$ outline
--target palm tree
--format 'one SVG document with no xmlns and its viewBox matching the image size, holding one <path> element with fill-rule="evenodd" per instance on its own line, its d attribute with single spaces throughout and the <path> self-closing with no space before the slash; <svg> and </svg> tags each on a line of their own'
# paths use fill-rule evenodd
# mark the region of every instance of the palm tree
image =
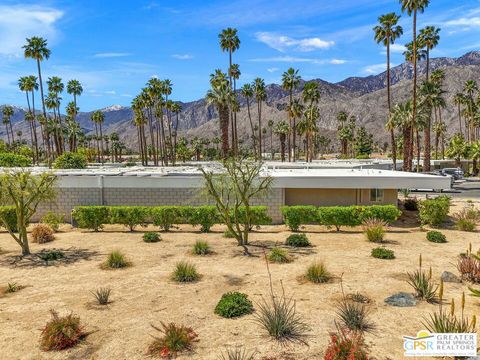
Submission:
<svg viewBox="0 0 480 360">
<path fill-rule="evenodd" d="M 8 143 L 9 145 L 13 145 L 14 140 L 13 137 L 13 130 L 11 136 L 11 140 L 10 140 L 11 122 L 10 120 L 13 115 L 14 111 L 12 106 L 8 105 L 5 105 L 2 110 L 2 117 L 3 115 L 2 121 L 6 128 L 7 137 Z"/>
<path fill-rule="evenodd" d="M 390 46 L 396 42 L 394 41 L 403 34 L 403 28 L 398 23 L 400 16 L 393 13 L 390 13 L 380 16 L 378 20 L 380 24 L 374 27 L 375 36 L 375 40 L 377 43 L 381 43 L 386 46 L 387 58 L 387 94 L 388 116 L 391 112 L 391 89 L 390 58 Z M 393 127 L 390 132 L 391 138 L 393 169 L 396 170 L 396 161 L 397 157 L 396 150 L 396 142 Z"/>
<path fill-rule="evenodd" d="M 459 127 L 459 131 L 462 135 L 463 134 L 462 123 L 462 111 L 461 107 L 465 102 L 465 96 L 463 93 L 459 92 L 457 93 L 456 93 L 453 99 L 454 104 L 457 105 L 458 115 Z"/>
<path fill-rule="evenodd" d="M 35 76 L 23 76 L 18 81 L 18 85 L 20 90 L 25 92 L 27 101 L 28 109 L 28 113 L 24 115 L 29 125 L 30 135 L 32 147 L 35 149 L 33 159 L 36 164 L 38 161 L 38 150 L 36 128 L 34 110 L 32 111 L 30 100 L 30 92 L 32 95 L 32 104 L 34 108 L 34 92 L 38 87 Z"/>
<path fill-rule="evenodd" d="M 274 122 L 273 120 L 269 120 L 267 123 L 267 125 L 270 131 L 270 144 L 271 160 L 274 160 L 273 142 L 273 130 Z"/>
<path fill-rule="evenodd" d="M 261 131 L 262 127 L 262 102 L 267 100 L 267 95 L 265 87 L 265 83 L 263 79 L 259 78 L 255 78 L 253 82 L 253 89 L 255 97 L 257 102 L 258 124 L 259 132 L 258 131 L 259 147 L 259 159 L 262 159 L 262 135 Z"/>
<path fill-rule="evenodd" d="M 461 159 L 468 157 L 468 152 L 469 148 L 467 143 L 461 134 L 456 133 L 451 139 L 449 145 L 447 149 L 447 157 L 455 159 L 455 166 L 460 168 L 461 164 Z"/>
<path fill-rule="evenodd" d="M 256 141 L 256 137 L 254 129 L 254 127 L 251 115 L 250 102 L 254 94 L 253 88 L 251 84 L 248 83 L 243 85 L 241 89 L 241 93 L 244 98 L 245 98 L 247 106 L 247 111 L 251 130 L 252 134 L 254 155 L 256 159 L 257 158 L 256 154 L 257 152 Z"/>
<path fill-rule="evenodd" d="M 480 161 L 480 140 L 477 140 L 477 141 L 471 144 L 469 148 L 469 158 L 473 160 L 473 165 L 472 172 L 473 176 L 477 176 L 479 172 L 478 168 L 477 167 L 478 161 Z"/>
<path fill-rule="evenodd" d="M 102 124 L 104 121 L 105 117 L 103 112 L 99 110 L 97 110 L 92 114 L 91 119 L 94 123 L 95 127 L 96 138 L 97 144 L 98 157 L 97 157 L 99 162 L 103 163 L 103 141 Z"/>
<path fill-rule="evenodd" d="M 476 115 L 476 106 L 474 96 L 479 90 L 478 86 L 475 80 L 466 80 L 463 91 L 466 95 L 466 106 L 467 104 L 466 114 L 469 118 L 468 123 L 469 142 L 473 142 L 475 138 L 475 133 L 473 128 L 475 113 Z M 467 128 L 467 122 L 466 125 Z"/>
<path fill-rule="evenodd" d="M 229 114 L 229 106 L 233 99 L 233 97 L 231 89 L 225 74 L 220 71 L 216 71 L 216 73 L 211 75 L 210 83 L 212 88 L 207 92 L 206 99 L 207 103 L 216 107 L 219 115 L 219 123 L 222 141 L 222 156 L 225 161 L 229 155 L 229 141 L 228 136 Z"/>
<path fill-rule="evenodd" d="M 218 35 L 219 39 L 220 46 L 222 51 L 228 51 L 229 57 L 229 64 L 228 68 L 229 84 L 230 90 L 234 91 L 233 90 L 232 73 L 233 56 L 233 52 L 239 49 L 240 45 L 240 40 L 237 34 L 238 30 L 234 28 L 230 28 L 223 29 L 222 32 Z M 235 137 L 236 131 L 234 122 L 235 122 L 233 113 L 230 110 L 231 123 L 232 131 L 232 148 L 235 154 L 236 152 Z"/>
<path fill-rule="evenodd" d="M 233 105 L 232 103 L 233 118 L 232 131 L 232 146 L 236 155 L 238 152 L 238 145 L 237 124 L 237 113 L 239 110 L 239 105 L 235 110 Z M 232 80 L 233 78 L 233 94 L 238 105 L 236 94 L 236 83 L 237 81 L 240 77 L 241 73 L 238 64 L 232 64 L 230 68 L 229 69 L 229 75 Z"/>
<path fill-rule="evenodd" d="M 172 111 L 176 118 L 175 124 L 173 128 L 173 150 L 172 161 L 174 166 L 176 162 L 176 158 L 177 138 L 178 133 L 179 117 L 180 112 L 181 114 L 182 107 L 180 103 L 176 102 L 175 102 L 172 107 Z"/>
<path fill-rule="evenodd" d="M 412 56 L 413 70 L 413 80 L 412 103 L 412 124 L 415 123 L 415 119 L 417 110 L 417 47 L 417 16 L 418 12 L 423 13 L 425 9 L 429 4 L 429 0 L 400 0 L 400 4 L 402 5 L 402 11 L 407 13 L 410 17 L 413 15 L 413 29 L 412 52 L 414 55 Z M 412 171 L 412 160 L 411 156 L 404 157 L 404 162 L 406 159 L 407 163 L 404 166 L 404 170 L 408 171 Z M 408 148 L 411 152 L 413 148 L 413 143 L 409 142 L 408 144 Z M 408 141 L 412 141 L 412 136 L 410 136 Z M 404 154 L 410 152 L 404 149 Z"/>
<path fill-rule="evenodd" d="M 293 131 L 291 113 L 288 108 L 291 108 L 293 100 L 293 93 L 296 89 L 300 83 L 301 79 L 300 75 L 298 74 L 299 70 L 295 70 L 294 68 L 290 68 L 285 72 L 283 73 L 282 78 L 282 85 L 283 89 L 289 92 L 289 105 L 287 108 L 287 114 L 289 118 L 289 124 L 290 130 L 288 136 L 288 160 L 291 161 L 292 159 L 292 141 L 294 145 L 296 140 L 295 137 L 295 131 Z M 294 151 L 296 146 L 293 146 L 293 161 L 295 161 L 295 155 Z M 293 140 L 290 138 L 293 133 Z"/>
<path fill-rule="evenodd" d="M 342 156 L 346 157 L 347 156 L 348 148 L 348 140 L 349 136 L 344 129 L 347 129 L 346 123 L 348 119 L 348 114 L 344 111 L 342 111 L 338 113 L 336 118 L 338 123 L 337 129 L 340 142 L 341 152 Z"/>
<path fill-rule="evenodd" d="M 285 153 L 286 143 L 285 145 L 287 135 L 290 133 L 290 127 L 288 123 L 284 121 L 278 122 L 274 129 L 274 133 L 279 136 L 280 145 L 281 157 L 281 161 L 285 163 Z"/>
<path fill-rule="evenodd" d="M 426 59 L 427 63 L 426 68 L 426 74 L 427 82 L 429 79 L 430 55 L 430 51 L 435 48 L 438 44 L 440 38 L 439 34 L 441 29 L 433 26 L 428 26 L 425 28 L 420 30 L 419 37 L 419 42 L 426 50 Z"/>
<path fill-rule="evenodd" d="M 306 140 L 307 144 L 306 161 L 311 163 L 313 159 L 313 135 L 317 130 L 316 122 L 319 116 L 319 111 L 317 105 L 320 99 L 320 93 L 318 89 L 318 84 L 315 82 L 310 82 L 305 85 L 302 94 L 303 103 L 308 104 L 304 115 Z"/>
<path fill-rule="evenodd" d="M 293 133 L 292 140 L 293 138 L 292 145 L 293 149 L 292 150 L 292 154 L 294 154 L 293 160 L 297 159 L 298 155 L 296 151 L 297 144 L 296 143 L 296 135 L 298 134 L 297 127 L 297 119 L 300 119 L 303 113 L 304 107 L 302 103 L 301 103 L 299 99 L 294 99 L 291 104 L 289 104 L 288 110 L 289 114 L 289 118 L 293 120 L 293 125 L 291 129 Z"/>
<path fill-rule="evenodd" d="M 78 80 L 73 79 L 68 81 L 67 86 L 67 93 L 71 95 L 73 95 L 73 99 L 74 107 L 77 108 L 77 96 L 80 96 L 83 92 L 83 88 L 81 84 Z M 75 119 L 76 113 L 73 119 L 74 121 Z"/>
</svg>

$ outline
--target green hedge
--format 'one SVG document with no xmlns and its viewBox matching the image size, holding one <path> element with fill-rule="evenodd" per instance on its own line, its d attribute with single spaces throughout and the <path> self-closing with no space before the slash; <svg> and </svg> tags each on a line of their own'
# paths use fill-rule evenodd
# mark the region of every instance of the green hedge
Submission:
<svg viewBox="0 0 480 360">
<path fill-rule="evenodd" d="M 347 226 L 351 227 L 361 225 L 364 220 L 368 218 L 374 218 L 383 220 L 390 223 L 398 219 L 401 213 L 395 205 L 374 205 L 372 206 L 338 206 L 326 207 L 304 206 L 286 206 L 282 207 L 282 213 L 284 217 L 285 224 L 293 231 L 298 231 L 300 226 L 310 224 L 318 224 L 328 226 L 334 226 L 338 231 L 343 226 Z"/>
<path fill-rule="evenodd" d="M 443 224 L 447 219 L 450 208 L 451 202 L 451 198 L 447 196 L 440 196 L 433 199 L 429 199 L 419 202 L 419 215 L 421 223 L 425 225 L 426 224 L 433 226 L 439 226 Z"/>
<path fill-rule="evenodd" d="M 132 206 L 77 206 L 72 213 L 72 217 L 76 222 L 78 227 L 98 231 L 106 224 L 121 224 L 127 226 L 130 230 L 134 230 L 138 226 L 144 226 L 149 223 L 159 226 L 162 230 L 167 231 L 171 229 L 174 224 L 189 224 L 193 226 L 200 226 L 200 231 L 204 232 L 208 232 L 213 225 L 222 223 L 221 218 L 215 206 L 162 206 L 154 207 Z M 251 206 L 252 220 L 252 226 L 266 225 L 271 224 L 272 220 L 267 213 L 268 208 L 265 206 Z M 240 208 L 239 213 L 240 221 L 244 221 L 245 212 L 245 208 Z"/>
<path fill-rule="evenodd" d="M 0 167 L 27 167 L 31 165 L 31 159 L 27 158 L 27 157 L 19 154 L 7 152 L 3 153 L 0 153 Z"/>
<path fill-rule="evenodd" d="M 16 211 L 15 207 L 11 206 L 0 206 L 0 227 L 2 228 L 6 228 L 5 223 L 8 227 L 15 232 L 17 231 L 17 220 Z"/>
</svg>

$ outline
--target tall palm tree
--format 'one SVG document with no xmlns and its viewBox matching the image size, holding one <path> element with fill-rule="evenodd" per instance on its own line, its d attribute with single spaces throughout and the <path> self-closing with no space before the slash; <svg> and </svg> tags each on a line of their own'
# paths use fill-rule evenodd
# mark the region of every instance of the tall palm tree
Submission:
<svg viewBox="0 0 480 360">
<path fill-rule="evenodd" d="M 419 12 L 423 13 L 425 9 L 429 4 L 429 0 L 399 0 L 403 12 L 407 12 L 408 15 L 413 17 L 413 22 L 412 31 L 413 35 L 412 46 L 412 51 L 414 55 L 412 56 L 413 70 L 413 80 L 412 103 L 412 125 L 415 121 L 417 109 L 417 44 L 417 16 Z M 412 171 L 412 160 L 411 153 L 413 146 L 412 140 L 413 136 L 410 136 L 409 139 L 408 148 L 411 154 L 406 157 L 404 156 L 404 162 L 406 159 L 406 164 L 404 164 L 404 170 L 408 171 Z M 408 153 L 409 152 L 404 149 L 404 153 Z M 412 128 L 413 131 L 413 125 Z"/>
<path fill-rule="evenodd" d="M 453 100 L 454 104 L 457 105 L 458 116 L 459 126 L 459 131 L 462 135 L 463 134 L 462 123 L 462 110 L 461 108 L 462 106 L 465 102 L 465 96 L 463 93 L 459 92 L 455 94 Z"/>
<path fill-rule="evenodd" d="M 177 138 L 178 133 L 179 119 L 179 114 L 181 113 L 182 107 L 180 103 L 176 102 L 175 102 L 172 107 L 172 111 L 175 115 L 176 119 L 175 123 L 173 127 L 173 158 L 172 156 L 173 165 L 175 165 L 176 161 Z"/>
<path fill-rule="evenodd" d="M 264 80 L 260 78 L 256 78 L 253 82 L 253 89 L 257 104 L 258 124 L 259 131 L 258 133 L 259 145 L 258 150 L 259 155 L 259 159 L 262 159 L 262 135 L 261 131 L 262 127 L 262 103 L 267 100 L 267 95 Z"/>
<path fill-rule="evenodd" d="M 472 172 L 473 176 L 477 176 L 479 172 L 477 165 L 478 165 L 478 161 L 480 161 L 480 140 L 477 140 L 477 141 L 471 144 L 469 150 L 469 156 L 471 160 L 472 158 L 473 164 Z"/>
<path fill-rule="evenodd" d="M 250 104 L 251 98 L 253 97 L 254 93 L 252 85 L 248 83 L 245 83 L 241 89 L 241 93 L 244 98 L 245 98 L 247 106 L 247 110 L 251 131 L 251 135 L 253 142 L 253 146 L 254 154 L 255 158 L 257 158 L 256 154 L 257 152 L 256 139 L 256 135 L 254 129 L 254 125 L 252 120 Z"/>
<path fill-rule="evenodd" d="M 427 60 L 426 69 L 426 78 L 428 82 L 429 80 L 430 56 L 430 51 L 435 48 L 438 44 L 440 38 L 439 34 L 441 29 L 433 26 L 428 26 L 420 30 L 419 35 L 419 42 L 426 50 L 426 62 Z"/>
<path fill-rule="evenodd" d="M 229 155 L 229 141 L 228 137 L 229 113 L 229 107 L 233 99 L 232 93 L 226 74 L 216 71 L 216 73 L 211 75 L 210 83 L 212 88 L 207 92 L 206 99 L 207 103 L 216 107 L 219 115 L 219 123 L 222 141 L 222 155 L 223 159 L 227 159 Z"/>
<path fill-rule="evenodd" d="M 71 95 L 73 95 L 73 99 L 74 107 L 77 108 L 77 96 L 80 96 L 83 92 L 83 88 L 81 84 L 78 80 L 73 79 L 68 81 L 67 86 L 67 93 Z M 76 113 L 73 119 L 74 121 L 75 119 Z"/>
<path fill-rule="evenodd" d="M 19 89 L 24 92 L 25 92 L 27 101 L 28 112 L 25 116 L 25 120 L 29 123 L 30 136 L 32 147 L 34 150 L 34 154 L 33 159 L 36 164 L 38 161 L 38 150 L 36 128 L 34 110 L 32 112 L 32 108 L 30 100 L 30 94 L 32 94 L 32 104 L 34 107 L 34 97 L 33 93 L 38 87 L 35 76 L 24 76 L 19 79 L 18 82 Z"/>
<path fill-rule="evenodd" d="M 282 74 L 282 85 L 283 89 L 289 92 L 289 105 L 287 108 L 287 113 L 289 120 L 289 124 L 290 130 L 288 136 L 287 142 L 288 154 L 288 162 L 292 161 L 292 154 L 293 156 L 293 161 L 295 161 L 295 153 L 294 155 L 295 146 L 293 146 L 293 155 L 292 152 L 292 141 L 295 145 L 295 131 L 292 131 L 292 121 L 291 114 L 289 109 L 292 105 L 293 99 L 293 93 L 296 89 L 300 83 L 301 79 L 300 75 L 297 73 L 300 71 L 290 67 L 287 71 Z M 292 138 L 292 133 L 293 135 L 293 141 Z"/>
<path fill-rule="evenodd" d="M 320 99 L 320 93 L 318 89 L 318 84 L 315 82 L 310 82 L 305 85 L 302 93 L 302 97 L 303 101 L 307 106 L 305 113 L 305 130 L 307 146 L 306 159 L 307 162 L 312 162 L 313 158 L 313 136 L 317 129 L 316 122 L 319 116 L 319 111 L 317 105 Z"/>
<path fill-rule="evenodd" d="M 403 28 L 398 23 L 400 16 L 394 13 L 389 13 L 379 17 L 378 20 L 380 25 L 374 26 L 375 40 L 377 43 L 381 43 L 386 46 L 387 60 L 387 94 L 388 116 L 390 115 L 392 109 L 391 104 L 391 92 L 390 47 L 403 33 Z M 395 137 L 393 128 L 392 127 L 390 132 L 391 138 L 391 144 L 393 167 L 394 171 L 396 168 L 397 153 Z M 389 120 L 387 117 L 387 123 Z"/>
<path fill-rule="evenodd" d="M 474 118 L 476 113 L 476 104 L 474 99 L 475 95 L 479 90 L 476 80 L 466 80 L 463 91 L 466 95 L 465 103 L 467 104 L 466 114 L 468 117 L 468 125 L 469 141 L 472 142 L 475 140 L 475 134 L 473 126 L 474 122 Z M 466 126 L 467 128 L 467 123 Z"/>
<path fill-rule="evenodd" d="M 238 154 L 238 149 L 237 118 L 237 113 L 239 110 L 239 106 L 237 106 L 237 109 L 234 109 L 234 106 L 232 106 L 233 115 L 232 138 L 233 136 L 232 142 L 232 146 L 236 155 Z M 240 77 L 241 73 L 238 64 L 232 64 L 230 68 L 229 69 L 229 75 L 232 80 L 233 78 L 233 93 L 235 100 L 236 101 L 238 105 L 236 90 L 236 85 L 237 81 Z"/>
<path fill-rule="evenodd" d="M 13 107 L 9 105 L 5 105 L 2 110 L 2 117 L 3 115 L 2 121 L 6 128 L 7 137 L 8 143 L 9 145 L 13 145 L 14 141 L 14 137 L 11 122 L 11 117 L 13 116 L 14 112 L 14 111 Z M 11 132 L 11 136 L 10 138 L 10 134 Z"/>
<path fill-rule="evenodd" d="M 290 133 L 290 127 L 288 123 L 284 121 L 280 121 L 275 127 L 274 129 L 274 133 L 279 136 L 280 145 L 281 159 L 282 162 L 285 162 L 285 152 L 286 148 L 285 144 L 287 135 Z"/>
<path fill-rule="evenodd" d="M 231 72 L 233 61 L 233 53 L 240 48 L 240 40 L 237 34 L 238 30 L 234 28 L 230 28 L 223 29 L 219 35 L 218 34 L 219 39 L 220 47 L 223 52 L 227 51 L 229 55 L 229 64 L 228 68 L 229 82 L 230 89 L 233 91 L 232 73 Z M 234 127 L 234 115 L 230 110 L 231 125 L 232 129 L 232 144 L 236 143 L 235 142 L 235 134 L 236 130 Z M 236 149 L 234 144 L 232 148 L 235 154 Z"/>
<path fill-rule="evenodd" d="M 293 100 L 291 104 L 290 103 L 288 108 L 289 116 L 293 121 L 292 120 L 292 125 L 291 132 L 293 132 L 292 140 L 292 154 L 294 155 L 293 160 L 298 159 L 299 154 L 296 151 L 297 146 L 296 139 L 297 139 L 296 135 L 298 134 L 297 127 L 297 119 L 300 119 L 303 113 L 304 109 L 304 107 L 299 98 Z"/>
<path fill-rule="evenodd" d="M 98 158 L 97 156 L 99 162 L 103 163 L 103 141 L 102 124 L 104 121 L 105 117 L 103 112 L 99 110 L 97 110 L 91 116 L 91 120 L 94 122 L 95 128 L 98 156 Z"/>
<path fill-rule="evenodd" d="M 273 120 L 269 120 L 267 124 L 268 128 L 270 132 L 270 144 L 271 160 L 274 160 L 273 142 L 273 130 L 274 122 Z"/>
</svg>

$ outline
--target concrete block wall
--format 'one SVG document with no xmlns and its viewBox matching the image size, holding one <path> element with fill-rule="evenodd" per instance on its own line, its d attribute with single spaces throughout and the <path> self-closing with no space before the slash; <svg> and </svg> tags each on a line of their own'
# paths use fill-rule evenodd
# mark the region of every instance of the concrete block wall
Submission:
<svg viewBox="0 0 480 360">
<path fill-rule="evenodd" d="M 173 205 L 184 205 L 197 206 L 211 203 L 203 196 L 198 188 L 136 188 L 132 187 L 124 188 L 105 188 L 86 187 L 82 188 L 61 188 L 57 189 L 57 197 L 55 202 L 49 203 L 43 203 L 39 207 L 34 221 L 38 221 L 43 215 L 49 211 L 65 214 L 67 221 L 70 221 L 70 213 L 75 206 L 88 205 L 127 206 L 150 206 Z M 281 207 L 284 203 L 284 190 L 279 188 L 273 190 L 264 198 L 253 201 L 253 205 L 264 205 L 269 207 L 268 211 L 274 223 L 282 223 Z"/>
</svg>

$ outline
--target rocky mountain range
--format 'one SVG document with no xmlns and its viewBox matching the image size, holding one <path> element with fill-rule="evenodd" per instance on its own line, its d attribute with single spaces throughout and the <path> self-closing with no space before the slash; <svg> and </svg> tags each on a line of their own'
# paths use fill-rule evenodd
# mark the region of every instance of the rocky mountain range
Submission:
<svg viewBox="0 0 480 360">
<path fill-rule="evenodd" d="M 344 111 L 357 117 L 357 123 L 366 127 L 378 142 L 388 141 L 388 135 L 384 130 L 386 111 L 386 71 L 380 74 L 364 77 L 351 77 L 337 83 L 330 83 L 320 79 L 310 80 L 318 83 L 321 94 L 321 99 L 319 105 L 321 116 L 318 124 L 322 132 L 333 137 L 336 127 L 336 116 L 339 111 Z M 462 89 L 466 80 L 472 79 L 480 82 L 480 51 L 474 51 L 457 58 L 431 58 L 430 69 L 444 68 L 446 75 L 444 86 L 447 108 L 443 110 L 443 118 L 447 124 L 449 133 L 454 133 L 458 128 L 457 110 L 453 103 L 453 96 Z M 213 137 L 219 135 L 217 112 L 213 106 L 208 106 L 203 98 L 192 102 L 182 103 L 179 126 L 180 136 L 193 137 Z M 136 146 L 136 132 L 132 124 L 133 111 L 129 108 L 116 105 L 102 109 L 105 115 L 104 133 L 117 132 L 122 140 L 130 147 Z M 288 94 L 279 84 L 268 84 L 267 89 L 267 100 L 262 112 L 262 126 L 266 126 L 268 119 L 277 122 L 286 119 L 285 108 L 288 102 Z M 404 63 L 392 68 L 392 97 L 394 103 L 406 101 L 410 96 L 413 71 L 411 64 Z M 240 97 L 241 110 L 237 117 L 240 142 L 249 143 L 249 123 L 245 99 Z M 25 109 L 16 106 L 12 119 L 14 131 L 22 130 L 25 138 L 28 138 L 28 128 L 24 121 Z M 82 112 L 76 117 L 82 127 L 87 132 L 92 131 L 91 112 Z M 419 67 L 420 78 L 425 76 L 426 62 L 420 62 Z M 257 118 L 256 104 L 252 104 L 251 113 L 254 122 Z M 0 138 L 6 138 L 5 128 L 0 125 Z M 300 96 L 304 81 L 295 92 L 296 97 Z"/>
</svg>

